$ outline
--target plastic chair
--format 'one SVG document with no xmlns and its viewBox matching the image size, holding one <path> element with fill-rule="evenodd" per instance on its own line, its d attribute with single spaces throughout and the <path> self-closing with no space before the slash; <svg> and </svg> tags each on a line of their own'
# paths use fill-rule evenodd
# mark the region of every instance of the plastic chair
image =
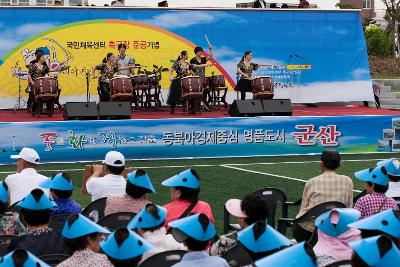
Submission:
<svg viewBox="0 0 400 267">
<path fill-rule="evenodd" d="M 326 211 L 335 208 L 343 208 L 347 207 L 343 203 L 335 201 L 332 201 L 323 203 L 317 205 L 301 216 L 297 218 L 294 219 L 290 218 L 280 218 L 278 221 L 278 231 L 284 235 L 286 235 L 286 229 L 289 227 L 297 226 L 300 222 L 301 223 L 309 221 L 313 221 L 320 215 Z M 304 241 L 308 241 L 307 240 L 298 238 L 297 239 L 294 232 L 293 234 L 295 238 L 298 242 Z"/>
<path fill-rule="evenodd" d="M 9 245 L 13 239 L 17 238 L 19 236 L 13 235 L 4 235 L 0 236 L 0 255 L 1 257 L 7 254 Z"/>
<path fill-rule="evenodd" d="M 353 204 L 355 204 L 358 200 L 360 198 L 368 194 L 366 190 L 364 190 L 357 195 L 358 196 L 353 197 Z"/>
<path fill-rule="evenodd" d="M 47 255 L 43 255 L 39 257 L 40 259 L 51 266 L 55 266 L 64 261 L 70 257 L 69 255 L 61 254 L 49 254 Z"/>
<path fill-rule="evenodd" d="M 327 267 L 337 267 L 350 265 L 351 267 L 352 261 L 350 260 L 342 260 L 344 261 L 340 261 L 324 266 Z"/>
<path fill-rule="evenodd" d="M 66 221 L 71 214 L 63 214 L 59 215 L 56 215 L 51 217 L 50 220 L 49 227 L 53 229 L 53 230 L 60 231 L 62 230 L 64 226 Z"/>
<path fill-rule="evenodd" d="M 241 244 L 237 244 L 226 252 L 221 255 L 221 257 L 225 259 L 231 267 L 242 266 L 246 266 L 250 265 L 254 262 L 253 261 Z"/>
<path fill-rule="evenodd" d="M 87 207 L 82 210 L 82 215 L 86 216 L 86 217 L 91 219 L 92 221 L 97 222 L 102 218 L 104 217 L 104 211 L 106 206 L 106 202 L 107 198 L 100 198 L 90 203 Z"/>
<path fill-rule="evenodd" d="M 156 254 L 150 257 L 144 261 L 140 264 L 140 267 L 169 267 L 181 261 L 182 257 L 186 254 L 186 251 L 182 250 L 170 250 L 172 251 L 167 251 Z"/>
<path fill-rule="evenodd" d="M 122 227 L 126 227 L 127 225 L 136 215 L 135 213 L 125 212 L 120 212 L 118 213 L 110 214 L 104 217 L 98 221 L 98 224 L 109 229 L 110 230 L 115 230 Z"/>
</svg>

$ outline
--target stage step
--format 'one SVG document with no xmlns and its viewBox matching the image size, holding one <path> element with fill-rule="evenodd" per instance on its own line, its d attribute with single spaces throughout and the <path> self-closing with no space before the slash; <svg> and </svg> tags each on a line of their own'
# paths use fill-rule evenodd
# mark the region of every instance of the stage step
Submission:
<svg viewBox="0 0 400 267">
<path fill-rule="evenodd" d="M 381 104 L 388 105 L 399 105 L 400 107 L 400 99 L 382 99 L 381 97 L 380 102 Z"/>
<path fill-rule="evenodd" d="M 380 97 L 380 98 L 385 99 L 400 99 L 400 93 L 398 92 L 381 92 Z"/>
<path fill-rule="evenodd" d="M 383 109 L 394 110 L 400 110 L 400 105 L 395 105 L 385 104 L 381 104 L 381 108 Z"/>
</svg>

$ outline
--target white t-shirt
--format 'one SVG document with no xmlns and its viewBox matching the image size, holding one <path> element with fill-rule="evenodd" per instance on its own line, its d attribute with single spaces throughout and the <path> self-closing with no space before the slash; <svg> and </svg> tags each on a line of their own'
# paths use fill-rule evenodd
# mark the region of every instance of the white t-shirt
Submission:
<svg viewBox="0 0 400 267">
<path fill-rule="evenodd" d="M 39 187 L 39 184 L 49 179 L 45 176 L 38 173 L 35 169 L 31 168 L 26 168 L 19 173 L 13 174 L 6 177 L 5 181 L 8 185 L 10 197 L 10 205 L 14 204 L 14 203 L 19 201 L 26 197 L 32 190 L 38 188 L 42 189 L 47 196 L 49 194 L 49 190 L 45 189 Z"/>
<path fill-rule="evenodd" d="M 112 196 L 122 196 L 125 194 L 126 184 L 126 180 L 122 175 L 118 175 L 109 174 L 103 177 L 91 177 L 87 182 L 86 186 L 88 193 L 92 195 L 92 201 L 102 198 Z"/>
<path fill-rule="evenodd" d="M 400 197 L 400 182 L 389 182 L 389 188 L 387 192 L 386 191 L 386 196 L 391 198 L 396 197 Z"/>
</svg>

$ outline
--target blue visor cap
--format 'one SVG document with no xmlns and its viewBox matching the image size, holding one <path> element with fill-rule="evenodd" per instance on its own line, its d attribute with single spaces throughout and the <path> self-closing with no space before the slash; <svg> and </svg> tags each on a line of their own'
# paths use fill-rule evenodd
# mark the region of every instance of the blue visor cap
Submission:
<svg viewBox="0 0 400 267">
<path fill-rule="evenodd" d="M 393 159 L 388 159 L 377 163 L 377 166 L 382 166 L 386 168 L 388 174 L 394 176 L 400 176 L 400 159 L 392 158 Z"/>
<path fill-rule="evenodd" d="M 6 186 L 4 181 L 0 183 L 0 201 L 5 204 L 8 202 L 8 189 L 6 189 Z"/>
<path fill-rule="evenodd" d="M 289 239 L 288 239 L 270 226 L 265 223 L 265 231 L 260 235 L 258 237 L 254 231 L 254 226 L 259 223 L 256 223 L 238 232 L 238 238 L 241 244 L 251 251 L 255 253 L 260 253 L 273 250 L 292 245 Z"/>
<path fill-rule="evenodd" d="M 156 191 L 151 182 L 150 178 L 146 172 L 144 175 L 137 176 L 137 171 L 134 171 L 128 174 L 128 181 L 133 185 L 140 187 L 145 188 L 149 190 L 154 193 L 156 192 Z"/>
<path fill-rule="evenodd" d="M 41 183 L 40 186 L 41 187 L 47 189 L 59 190 L 70 191 L 74 189 L 72 182 L 72 180 L 69 180 L 64 177 L 62 173 L 59 173 L 52 178 L 48 180 Z"/>
<path fill-rule="evenodd" d="M 171 187 L 185 187 L 195 189 L 199 189 L 200 187 L 200 183 L 198 178 L 194 175 L 193 174 L 191 169 L 188 169 L 184 171 L 162 182 L 163 187 L 164 186 Z"/>
<path fill-rule="evenodd" d="M 66 222 L 62 231 L 62 235 L 63 237 L 68 239 L 72 239 L 88 235 L 94 233 L 107 234 L 111 234 L 108 230 L 97 224 L 92 221 L 84 216 L 80 214 L 75 214 L 79 217 L 78 218 L 70 224 L 68 220 Z M 72 215 L 70 216 L 74 216 L 76 215 Z"/>
<path fill-rule="evenodd" d="M 203 214 L 197 214 L 178 220 L 167 223 L 172 229 L 172 233 L 174 238 L 179 242 L 183 242 L 189 237 L 199 241 L 208 241 L 212 239 L 216 234 L 215 228 L 212 223 L 208 221 L 208 225 L 204 228 L 200 221 L 200 216 L 206 216 Z"/>
<path fill-rule="evenodd" d="M 369 182 L 385 186 L 388 185 L 389 179 L 388 181 L 387 171 L 385 167 L 377 167 L 368 169 L 360 171 L 359 171 L 354 174 L 356 178 L 362 181 Z"/>
<path fill-rule="evenodd" d="M 350 224 L 349 227 L 358 229 L 363 230 L 377 230 L 387 234 L 396 238 L 400 238 L 400 219 L 396 215 L 392 209 L 390 209 L 363 219 Z"/>
<path fill-rule="evenodd" d="M 33 191 L 21 201 L 18 204 L 19 207 L 30 210 L 43 210 L 52 209 L 58 206 L 55 202 L 54 202 L 47 196 L 44 193 L 41 189 L 34 189 Z M 36 190 L 40 190 L 42 194 L 37 200 L 31 193 Z"/>
<path fill-rule="evenodd" d="M 167 210 L 163 207 L 155 205 L 157 207 L 159 218 L 154 217 L 152 214 L 147 211 L 147 209 L 148 205 L 152 205 L 154 204 L 147 204 L 129 223 L 127 227 L 129 229 L 146 229 L 155 227 L 160 225 L 164 223 L 167 214 Z"/>
<path fill-rule="evenodd" d="M 315 221 L 315 226 L 324 233 L 332 237 L 337 237 L 349 230 L 349 226 L 348 225 L 352 223 L 357 221 L 361 216 L 361 212 L 355 209 L 351 208 L 338 208 L 326 212 L 319 216 Z M 331 222 L 331 215 L 334 213 L 338 213 L 339 219 L 336 225 Z"/>
<path fill-rule="evenodd" d="M 108 256 L 114 259 L 119 260 L 126 260 L 134 258 L 140 256 L 149 251 L 156 248 L 147 241 L 132 231 L 125 228 L 120 228 L 110 235 L 104 240 L 100 242 L 100 246 L 102 251 Z M 121 231 L 127 231 L 126 239 L 122 243 L 118 244 L 115 235 L 117 233 Z"/>
<path fill-rule="evenodd" d="M 27 253 L 28 257 L 25 262 L 24 261 L 23 267 L 49 267 L 51 266 L 47 264 L 28 251 L 25 251 Z M 14 261 L 12 257 L 13 255 L 17 250 L 13 250 L 15 251 L 13 251 L 1 258 L 0 263 L 0 267 L 15 267 L 15 265 Z M 18 250 L 19 251 L 23 251 L 25 250 Z"/>
<path fill-rule="evenodd" d="M 375 267 L 398 266 L 400 259 L 400 252 L 394 243 L 386 236 L 376 236 L 364 239 L 363 239 L 350 243 L 350 245 L 362 260 L 370 266 Z M 381 256 L 379 250 L 377 241 L 382 238 L 387 238 L 388 242 L 392 242 L 392 247 L 385 255 Z"/>
<path fill-rule="evenodd" d="M 304 246 L 304 242 L 295 245 L 278 252 L 257 261 L 256 261 L 255 265 L 258 267 L 312 267 L 316 267 L 317 265 L 307 253 Z"/>
</svg>

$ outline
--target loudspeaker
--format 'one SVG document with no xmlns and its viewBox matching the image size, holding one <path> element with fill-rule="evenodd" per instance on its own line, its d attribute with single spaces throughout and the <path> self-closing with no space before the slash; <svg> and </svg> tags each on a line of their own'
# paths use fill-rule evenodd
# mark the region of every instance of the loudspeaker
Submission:
<svg viewBox="0 0 400 267">
<path fill-rule="evenodd" d="M 96 102 L 67 102 L 64 106 L 64 120 L 96 120 L 98 117 L 98 113 L 97 106 Z"/>
<path fill-rule="evenodd" d="M 292 111 L 291 100 L 289 99 L 270 99 L 268 100 L 262 100 L 262 104 L 264 111 L 264 115 L 269 116 L 292 116 L 293 110 Z"/>
<path fill-rule="evenodd" d="M 99 118 L 103 120 L 111 120 L 126 119 L 130 119 L 131 117 L 131 103 L 129 102 L 99 102 L 98 106 L 99 108 Z"/>
<path fill-rule="evenodd" d="M 263 115 L 264 112 L 262 104 L 260 100 L 254 100 L 250 99 L 248 100 L 235 100 L 230 106 L 228 110 L 228 114 L 233 117 L 248 117 L 259 116 Z"/>
</svg>

